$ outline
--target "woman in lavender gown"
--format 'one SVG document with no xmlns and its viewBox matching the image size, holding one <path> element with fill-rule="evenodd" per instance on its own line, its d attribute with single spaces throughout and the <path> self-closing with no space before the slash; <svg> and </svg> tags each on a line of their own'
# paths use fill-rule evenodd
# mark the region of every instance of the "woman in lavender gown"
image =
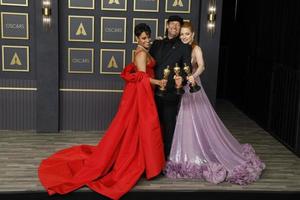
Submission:
<svg viewBox="0 0 300 200">
<path fill-rule="evenodd" d="M 188 85 L 184 87 L 186 91 L 182 98 L 179 112 L 177 117 L 177 121 L 170 154 L 165 170 L 166 176 L 170 178 L 199 178 L 216 184 L 225 181 L 237 184 L 244 185 L 258 180 L 265 166 L 265 165 L 259 158 L 250 144 L 240 144 L 231 134 L 219 118 L 209 101 L 201 83 L 199 76 L 204 71 L 204 65 L 201 48 L 193 41 L 194 35 L 192 24 L 186 21 L 181 28 L 181 39 L 183 43 L 188 43 L 192 45 L 192 75 L 187 78 L 190 83 L 196 82 L 202 89 L 195 93 L 190 93 Z"/>
</svg>

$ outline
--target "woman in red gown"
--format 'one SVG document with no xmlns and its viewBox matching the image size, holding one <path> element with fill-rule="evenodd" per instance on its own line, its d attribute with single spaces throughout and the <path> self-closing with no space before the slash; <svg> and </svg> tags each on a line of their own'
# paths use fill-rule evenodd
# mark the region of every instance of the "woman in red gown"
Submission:
<svg viewBox="0 0 300 200">
<path fill-rule="evenodd" d="M 151 85 L 165 85 L 166 83 L 162 80 L 153 79 L 153 69 L 155 62 L 148 52 L 150 44 L 150 35 L 151 31 L 148 25 L 144 24 L 138 24 L 135 28 L 135 33 L 138 44 L 136 51 L 134 62 L 125 67 L 120 76 L 126 81 L 126 83 L 118 111 L 105 134 L 97 146 L 85 145 L 75 146 L 59 151 L 41 162 L 38 172 L 39 177 L 42 184 L 46 189 L 49 195 L 57 194 L 65 194 L 80 188 L 85 185 L 97 192 L 112 199 L 118 199 L 133 187 L 144 172 L 148 180 L 160 174 L 165 165 L 164 151 L 159 120 L 153 96 L 153 90 Z"/>
</svg>

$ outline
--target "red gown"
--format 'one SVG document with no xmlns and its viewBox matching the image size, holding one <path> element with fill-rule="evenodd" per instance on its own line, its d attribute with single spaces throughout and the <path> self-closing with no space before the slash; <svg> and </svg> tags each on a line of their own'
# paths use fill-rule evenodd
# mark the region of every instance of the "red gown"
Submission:
<svg viewBox="0 0 300 200">
<path fill-rule="evenodd" d="M 85 145 L 76 146 L 62 150 L 52 155 L 48 158 L 42 161 L 38 170 L 38 174 L 41 182 L 51 196 L 56 193 L 61 194 L 65 194 L 86 185 L 93 190 L 103 195 L 113 199 L 118 199 L 133 187 L 144 172 L 148 180 L 158 175 L 164 167 L 165 163 L 161 130 L 152 90 L 149 78 L 153 76 L 153 67 L 156 63 L 153 59 L 147 65 L 147 73 L 138 71 L 133 63 L 128 65 L 121 74 L 126 83 L 118 111 L 105 134 L 97 146 Z"/>
</svg>

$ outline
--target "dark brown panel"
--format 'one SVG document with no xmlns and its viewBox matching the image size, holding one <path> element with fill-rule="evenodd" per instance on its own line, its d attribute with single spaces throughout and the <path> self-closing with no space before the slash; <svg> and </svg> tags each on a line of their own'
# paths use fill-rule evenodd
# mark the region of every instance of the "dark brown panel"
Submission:
<svg viewBox="0 0 300 200">
<path fill-rule="evenodd" d="M 108 92 L 103 92 L 71 91 L 60 91 L 60 130 L 74 130 L 97 131 L 101 131 L 106 130 L 108 126 L 113 118 L 118 108 L 119 103 L 122 93 Z"/>
<path fill-rule="evenodd" d="M 271 126 L 271 130 L 273 134 L 291 149 L 299 153 L 300 155 L 298 140 L 296 139 L 300 137 L 299 129 L 300 127 L 299 121 L 300 109 L 300 74 L 298 71 L 290 69 L 286 67 L 280 65 L 276 67 L 274 73 L 273 99 L 272 105 Z"/>
<path fill-rule="evenodd" d="M 36 130 L 36 90 L 25 90 L 5 87 L 5 89 L 0 89 L 0 130 Z M 26 88 L 29 89 L 31 88 Z"/>
</svg>

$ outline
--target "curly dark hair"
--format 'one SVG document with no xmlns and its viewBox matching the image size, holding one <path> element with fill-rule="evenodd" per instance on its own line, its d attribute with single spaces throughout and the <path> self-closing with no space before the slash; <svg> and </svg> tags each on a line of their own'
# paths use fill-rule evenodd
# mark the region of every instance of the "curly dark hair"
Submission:
<svg viewBox="0 0 300 200">
<path fill-rule="evenodd" d="M 151 36 L 151 31 L 150 27 L 146 24 L 145 23 L 141 23 L 136 25 L 134 30 L 135 36 L 139 37 L 144 31 L 148 36 Z"/>
</svg>

